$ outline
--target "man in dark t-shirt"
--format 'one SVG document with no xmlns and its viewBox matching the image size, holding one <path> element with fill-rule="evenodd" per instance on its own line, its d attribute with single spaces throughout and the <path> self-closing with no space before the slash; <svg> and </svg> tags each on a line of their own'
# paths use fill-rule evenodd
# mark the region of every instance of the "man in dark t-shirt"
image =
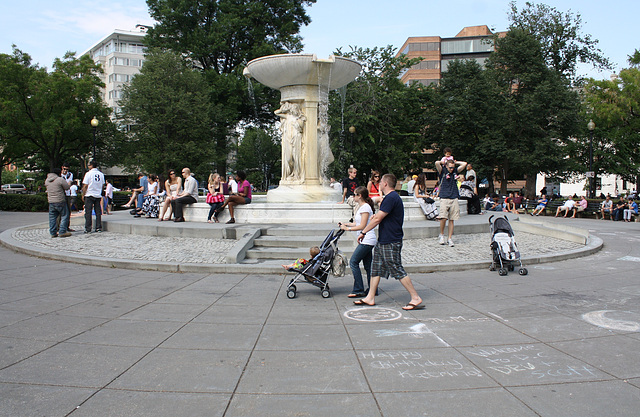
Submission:
<svg viewBox="0 0 640 417">
<path fill-rule="evenodd" d="M 342 200 L 339 204 L 345 203 L 349 204 L 352 208 L 353 214 L 355 214 L 355 208 L 358 204 L 354 201 L 354 194 L 355 190 L 358 186 L 358 183 L 356 179 L 357 169 L 351 166 L 348 170 L 348 177 L 342 180 L 342 185 L 343 193 Z"/>
<path fill-rule="evenodd" d="M 452 239 L 454 227 L 454 221 L 459 219 L 460 213 L 458 200 L 459 196 L 459 192 L 457 184 L 457 177 L 466 167 L 467 163 L 462 161 L 447 160 L 444 167 L 440 161 L 436 161 L 435 165 L 439 175 L 439 188 L 438 195 L 440 199 L 439 215 L 440 225 L 439 244 L 444 245 L 445 243 L 444 231 L 447 221 L 449 221 L 447 244 L 451 247 L 455 246 Z"/>
<path fill-rule="evenodd" d="M 379 225 L 378 241 L 375 248 L 372 265 L 372 276 L 368 293 L 366 297 L 360 300 L 354 301 L 354 304 L 371 306 L 375 305 L 375 296 L 381 277 L 387 278 L 391 277 L 399 280 L 411 296 L 411 301 L 402 308 L 408 310 L 423 309 L 422 300 L 415 289 L 410 278 L 402 266 L 401 257 L 403 234 L 404 206 L 401 198 L 395 190 L 396 182 L 395 176 L 391 174 L 385 174 L 380 181 L 380 190 L 385 196 L 381 203 L 380 208 L 361 232 L 358 238 L 359 244 L 367 232 Z"/>
</svg>

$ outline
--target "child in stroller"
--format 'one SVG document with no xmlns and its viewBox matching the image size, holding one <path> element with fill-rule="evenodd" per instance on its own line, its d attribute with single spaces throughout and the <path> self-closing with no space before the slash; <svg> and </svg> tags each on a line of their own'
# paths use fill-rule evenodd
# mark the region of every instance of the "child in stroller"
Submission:
<svg viewBox="0 0 640 417">
<path fill-rule="evenodd" d="M 329 298 L 331 294 L 328 284 L 328 280 L 329 274 L 333 273 L 337 275 L 334 270 L 336 266 L 335 261 L 339 260 L 344 261 L 343 256 L 338 250 L 337 243 L 344 230 L 336 229 L 331 231 L 320 246 L 311 248 L 312 258 L 307 262 L 302 264 L 300 268 L 294 267 L 300 259 L 290 265 L 282 265 L 289 271 L 297 274 L 291 280 L 287 287 L 287 297 L 291 299 L 295 298 L 297 290 L 295 283 L 300 282 L 307 282 L 321 289 L 321 294 L 323 298 Z M 340 262 L 342 269 L 342 276 L 344 273 L 345 262 Z M 318 253 L 313 257 L 314 248 L 318 248 Z"/>
<path fill-rule="evenodd" d="M 292 263 L 288 265 L 282 265 L 284 269 L 291 270 L 302 270 L 302 268 L 310 261 L 303 259 L 305 258 L 298 258 L 297 260 Z M 310 248 L 310 259 L 311 261 L 314 257 L 320 253 L 320 250 L 318 246 L 314 246 Z"/>
</svg>

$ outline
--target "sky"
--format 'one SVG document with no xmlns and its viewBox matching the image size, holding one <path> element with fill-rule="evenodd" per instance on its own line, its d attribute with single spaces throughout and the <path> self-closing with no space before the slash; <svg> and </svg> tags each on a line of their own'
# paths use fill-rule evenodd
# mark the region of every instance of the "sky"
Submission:
<svg viewBox="0 0 640 417">
<path fill-rule="evenodd" d="M 485 25 L 496 31 L 506 30 L 508 23 L 509 0 L 451 0 L 447 1 L 409 0 L 382 1 L 372 0 L 318 0 L 307 10 L 312 22 L 301 30 L 305 52 L 315 53 L 321 58 L 326 58 L 339 47 L 346 51 L 352 46 L 373 48 L 391 45 L 399 49 L 409 36 L 430 36 L 453 37 L 465 26 Z M 12 44 L 32 56 L 33 62 L 50 69 L 55 58 L 63 56 L 67 51 L 84 52 L 115 29 L 133 30 L 136 24 L 153 25 L 153 21 L 149 16 L 145 0 L 109 1 L 83 0 L 0 0 L 0 53 L 12 53 Z M 640 14 L 640 2 L 636 0 L 620 0 L 614 3 L 591 0 L 547 0 L 539 2 L 556 8 L 562 12 L 570 11 L 583 17 L 582 32 L 599 40 L 598 48 L 615 64 L 615 72 L 628 67 L 627 56 L 640 47 L 640 30 L 637 21 Z M 609 79 L 611 71 L 600 72 L 582 64 L 579 68 L 579 74 L 599 79 Z M 517 0 L 520 10 L 524 5 L 524 0 Z"/>
</svg>

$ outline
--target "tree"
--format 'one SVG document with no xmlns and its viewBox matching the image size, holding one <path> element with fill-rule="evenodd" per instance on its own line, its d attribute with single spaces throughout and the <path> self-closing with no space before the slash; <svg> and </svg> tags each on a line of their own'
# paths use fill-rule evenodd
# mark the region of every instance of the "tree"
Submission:
<svg viewBox="0 0 640 417">
<path fill-rule="evenodd" d="M 427 120 L 425 132 L 432 149 L 439 151 L 446 147 L 453 147 L 455 159 L 473 162 L 479 181 L 488 177 L 490 186 L 489 193 L 493 192 L 493 179 L 495 168 L 508 159 L 510 150 L 499 129 L 504 102 L 504 95 L 487 72 L 474 60 L 457 60 L 450 63 L 439 84 L 435 89 L 432 103 L 424 108 Z"/>
<path fill-rule="evenodd" d="M 140 167 L 146 172 L 162 174 L 172 168 L 177 170 L 187 166 L 197 175 L 206 176 L 212 169 L 210 164 L 215 154 L 215 148 L 210 144 L 212 136 L 212 127 L 210 119 L 210 107 L 205 79 L 201 73 L 190 68 L 178 53 L 149 50 L 144 64 L 141 70 L 123 90 L 120 119 L 123 124 L 132 125 L 132 129 L 121 144 L 120 159 L 122 165 L 132 168 Z"/>
<path fill-rule="evenodd" d="M 210 89 L 211 117 L 214 124 L 214 136 L 216 151 L 216 165 L 218 172 L 225 172 L 229 138 L 240 122 L 252 120 L 258 123 L 273 123 L 275 117 L 271 110 L 277 106 L 277 92 L 261 85 L 255 85 L 255 104 L 248 99 L 246 82 L 241 72 L 248 61 L 261 56 L 286 52 L 299 52 L 302 47 L 299 29 L 310 22 L 303 6 L 314 4 L 314 0 L 147 0 L 151 17 L 158 22 L 148 33 L 145 39 L 149 46 L 172 50 L 188 58 L 193 65 L 204 72 Z"/>
<path fill-rule="evenodd" d="M 506 182 L 513 173 L 526 176 L 526 194 L 535 195 L 535 185 L 536 177 L 539 172 L 555 173 L 564 173 L 566 168 L 566 144 L 579 130 L 580 101 L 576 92 L 571 89 L 568 79 L 561 74 L 547 67 L 545 63 L 544 51 L 539 41 L 528 32 L 520 29 L 511 29 L 505 37 L 496 39 L 496 50 L 486 62 L 487 70 L 500 90 L 501 104 L 499 124 L 496 137 L 501 137 L 507 150 L 502 163 L 498 165 L 498 172 L 502 178 L 501 192 L 506 193 Z"/>
<path fill-rule="evenodd" d="M 544 4 L 525 3 L 525 7 L 519 12 L 515 1 L 511 1 L 510 10 L 508 17 L 511 22 L 509 29 L 521 29 L 531 34 L 541 43 L 544 60 L 547 66 L 570 78 L 575 78 L 577 63 L 591 63 L 595 68 L 611 69 L 612 65 L 597 47 L 598 40 L 593 38 L 588 34 L 581 34 L 582 18 L 580 14 L 574 15 L 571 11 L 563 13 L 554 8 Z"/>
<path fill-rule="evenodd" d="M 246 130 L 244 135 L 238 147 L 238 169 L 244 170 L 250 179 L 250 182 L 259 188 L 268 189 L 269 185 L 275 183 L 279 180 L 281 153 L 280 138 L 276 132 L 255 128 L 251 128 Z"/>
<path fill-rule="evenodd" d="M 420 60 L 409 60 L 405 56 L 395 57 L 395 49 L 390 46 L 382 48 L 361 48 L 353 47 L 350 52 L 344 53 L 339 49 L 335 54 L 355 59 L 363 65 L 363 69 L 359 77 L 340 91 L 331 93 L 329 111 L 331 148 L 334 154 L 335 160 L 331 167 L 331 175 L 338 178 L 344 176 L 349 165 L 354 165 L 365 177 L 373 169 L 394 173 L 399 176 L 404 173 L 421 169 L 424 163 L 422 153 L 424 146 L 422 132 L 424 125 L 424 115 L 423 106 L 427 103 L 430 89 L 416 85 L 404 86 L 398 77 L 402 70 L 414 64 Z M 355 133 L 345 133 L 345 125 L 355 127 Z"/>
<path fill-rule="evenodd" d="M 585 99 L 587 106 L 591 111 L 586 117 L 592 118 L 596 125 L 594 133 L 594 171 L 599 174 L 604 173 L 617 174 L 628 180 L 635 181 L 640 187 L 640 155 L 637 151 L 640 147 L 640 70 L 637 59 L 639 55 L 637 50 L 629 60 L 631 67 L 620 71 L 619 75 L 611 80 L 588 80 L 585 87 Z M 576 143 L 576 153 L 581 156 L 581 161 L 586 161 L 588 145 L 585 139 Z"/>
<path fill-rule="evenodd" d="M 19 159 L 28 155 L 32 168 L 48 171 L 61 164 L 65 160 L 73 157 L 84 158 L 91 150 L 92 138 L 90 120 L 96 116 L 102 125 L 108 125 L 110 110 L 103 103 L 100 89 L 103 85 L 98 75 L 102 72 L 100 67 L 87 56 L 76 58 L 74 53 L 68 52 L 63 58 L 55 60 L 52 73 L 31 63 L 31 57 L 14 46 L 12 55 L 0 54 L 0 135 L 5 143 L 5 149 L 16 153 L 11 157 Z"/>
</svg>

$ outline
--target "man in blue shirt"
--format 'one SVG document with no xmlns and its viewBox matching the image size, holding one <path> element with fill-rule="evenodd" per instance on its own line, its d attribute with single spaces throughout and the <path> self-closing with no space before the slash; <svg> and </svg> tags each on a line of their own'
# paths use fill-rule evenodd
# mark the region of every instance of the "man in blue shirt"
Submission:
<svg viewBox="0 0 640 417">
<path fill-rule="evenodd" d="M 379 209 L 358 237 L 358 244 L 368 232 L 379 225 L 378 241 L 375 248 L 372 265 L 371 279 L 369 291 L 366 297 L 360 300 L 354 301 L 355 305 L 375 306 L 375 296 L 381 277 L 387 278 L 391 277 L 399 280 L 411 296 L 411 301 L 402 308 L 408 310 L 423 309 L 422 300 L 415 289 L 410 278 L 402 267 L 401 254 L 403 235 L 404 206 L 401 198 L 395 190 L 397 180 L 393 174 L 384 174 L 380 182 L 380 190 L 384 196 Z"/>
<path fill-rule="evenodd" d="M 439 175 L 439 188 L 438 195 L 440 199 L 439 215 L 440 225 L 439 244 L 445 245 L 444 232 L 447 221 L 449 221 L 448 236 L 448 245 L 453 248 L 454 244 L 452 238 L 454 227 L 454 221 L 459 219 L 460 213 L 458 200 L 459 194 L 457 183 L 457 176 L 466 169 L 467 163 L 462 161 L 447 160 L 445 164 L 446 165 L 443 171 L 442 161 L 436 161 L 435 165 Z"/>
</svg>

